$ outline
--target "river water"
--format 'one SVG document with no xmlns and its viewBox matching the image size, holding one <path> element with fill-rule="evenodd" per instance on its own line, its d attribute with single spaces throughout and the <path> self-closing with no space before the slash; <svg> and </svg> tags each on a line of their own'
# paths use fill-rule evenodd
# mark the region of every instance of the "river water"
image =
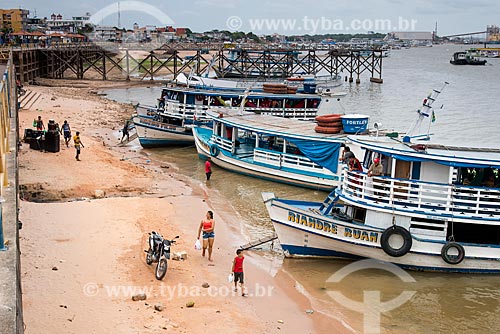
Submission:
<svg viewBox="0 0 500 334">
<path fill-rule="evenodd" d="M 342 101 L 345 111 L 369 114 L 371 122 L 380 121 L 387 129 L 407 130 L 416 117 L 416 111 L 421 105 L 423 100 L 432 89 L 441 89 L 445 81 L 449 83 L 435 104 L 436 121 L 431 130 L 436 141 L 449 144 L 488 147 L 500 147 L 500 106 L 498 93 L 500 86 L 500 59 L 488 59 L 487 66 L 455 66 L 448 63 L 452 53 L 466 48 L 463 46 L 444 45 L 391 51 L 390 57 L 383 59 L 383 84 L 370 83 L 364 75 L 359 85 L 345 83 L 342 89 L 349 94 Z M 364 333 L 364 316 L 359 306 L 355 311 L 331 296 L 331 291 L 338 291 L 351 300 L 361 302 L 366 299 L 364 291 L 379 291 L 381 303 L 391 301 L 404 291 L 412 291 L 412 297 L 399 307 L 390 307 L 381 314 L 380 333 L 500 333 L 500 276 L 409 272 L 414 282 L 403 282 L 390 272 L 376 269 L 365 269 L 353 273 L 339 283 L 328 283 L 329 278 L 350 262 L 339 260 L 285 259 L 279 269 L 287 272 L 297 281 L 297 285 L 310 299 L 315 310 L 342 321 L 356 333 Z M 217 191 L 219 203 L 230 203 L 240 216 L 240 223 L 245 225 L 250 240 L 271 234 L 273 229 L 261 198 L 261 191 L 273 191 L 278 197 L 291 199 L 324 200 L 325 193 L 260 180 L 228 172 L 215 167 L 209 187 Z M 204 167 L 194 147 L 184 148 L 169 148 L 145 150 L 152 159 L 174 163 L 180 171 L 193 182 L 204 183 Z M 155 104 L 161 88 L 154 87 L 123 90 L 107 90 L 108 98 L 123 102 Z M 372 319 L 366 324 L 367 333 L 375 331 L 378 321 Z"/>
</svg>

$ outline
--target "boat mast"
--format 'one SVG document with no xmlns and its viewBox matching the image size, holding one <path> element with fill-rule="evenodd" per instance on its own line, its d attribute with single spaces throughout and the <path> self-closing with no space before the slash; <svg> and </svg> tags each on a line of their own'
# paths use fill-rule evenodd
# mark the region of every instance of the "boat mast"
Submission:
<svg viewBox="0 0 500 334">
<path fill-rule="evenodd" d="M 433 90 L 423 101 L 423 107 L 417 110 L 418 116 L 416 120 L 409 129 L 403 139 L 404 142 L 410 142 L 411 138 L 417 137 L 421 137 L 423 134 L 416 135 L 415 131 L 419 131 L 425 118 L 429 118 L 429 123 L 427 133 L 423 139 L 428 140 L 430 137 L 430 126 L 433 120 L 433 114 L 432 116 L 433 110 L 432 105 L 436 100 L 439 95 L 449 83 L 446 81 L 440 90 L 433 89 Z"/>
</svg>

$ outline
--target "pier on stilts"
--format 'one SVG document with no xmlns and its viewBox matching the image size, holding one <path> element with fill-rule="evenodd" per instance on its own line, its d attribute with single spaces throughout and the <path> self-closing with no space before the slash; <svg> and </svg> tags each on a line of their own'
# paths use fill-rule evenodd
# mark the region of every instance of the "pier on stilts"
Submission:
<svg viewBox="0 0 500 334">
<path fill-rule="evenodd" d="M 182 44 L 166 45 L 148 52 L 142 57 L 135 56 L 127 49 L 108 49 L 92 43 L 78 43 L 57 45 L 49 47 L 25 46 L 19 48 L 11 48 L 18 78 L 22 83 L 32 82 L 37 78 L 65 79 L 138 80 L 165 81 L 182 73 L 192 73 L 199 75 L 210 68 L 222 78 L 236 75 L 243 78 L 257 74 L 264 78 L 270 76 L 290 77 L 299 73 L 303 74 L 341 76 L 348 82 L 360 83 L 363 76 L 368 77 L 371 82 L 382 83 L 382 50 L 364 50 L 342 49 L 320 50 L 282 50 L 264 49 L 260 50 L 240 49 L 227 49 L 221 48 L 217 50 L 190 49 L 201 46 L 194 44 L 181 47 Z M 0 49 L 0 60 L 6 52 L 10 52 L 10 49 Z"/>
</svg>

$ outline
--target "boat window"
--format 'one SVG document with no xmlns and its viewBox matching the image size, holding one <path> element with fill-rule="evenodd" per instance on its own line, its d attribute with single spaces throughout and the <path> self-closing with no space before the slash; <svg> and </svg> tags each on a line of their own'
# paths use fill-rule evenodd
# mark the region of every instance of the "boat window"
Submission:
<svg viewBox="0 0 500 334">
<path fill-rule="evenodd" d="M 287 142 L 286 152 L 290 154 L 300 155 L 304 155 L 303 154 L 297 146 L 289 142 Z"/>
<path fill-rule="evenodd" d="M 478 224 L 469 224 L 465 223 L 449 222 L 448 225 L 447 236 L 448 238 L 452 236 L 456 242 L 470 243 L 486 245 L 500 245 L 500 229 L 497 228 L 499 227 L 494 225 Z"/>
<path fill-rule="evenodd" d="M 366 209 L 354 207 L 353 210 L 353 221 L 359 222 L 364 224 L 365 223 L 366 213 Z"/>
<path fill-rule="evenodd" d="M 306 107 L 309 108 L 317 108 L 320 102 L 320 100 L 318 99 L 307 99 L 307 103 Z"/>
<path fill-rule="evenodd" d="M 421 166 L 421 162 L 419 161 L 413 161 L 412 164 L 411 179 L 415 180 L 419 180 L 420 178 Z"/>
<path fill-rule="evenodd" d="M 375 158 L 379 158 L 383 168 L 382 173 L 382 175 L 388 175 L 390 157 L 383 155 L 379 153 L 368 150 L 365 153 L 362 164 L 365 169 L 369 169 Z"/>
<path fill-rule="evenodd" d="M 467 168 L 463 167 L 458 169 L 456 183 L 469 186 L 479 186 L 491 188 L 500 188 L 500 179 L 499 170 L 495 168 Z"/>
<path fill-rule="evenodd" d="M 257 103 L 256 99 L 248 99 L 245 103 L 245 107 L 257 107 Z"/>
<path fill-rule="evenodd" d="M 366 169 L 368 169 L 370 165 L 373 160 L 372 158 L 375 153 L 374 152 L 370 150 L 366 150 L 363 160 L 363 167 Z"/>
</svg>

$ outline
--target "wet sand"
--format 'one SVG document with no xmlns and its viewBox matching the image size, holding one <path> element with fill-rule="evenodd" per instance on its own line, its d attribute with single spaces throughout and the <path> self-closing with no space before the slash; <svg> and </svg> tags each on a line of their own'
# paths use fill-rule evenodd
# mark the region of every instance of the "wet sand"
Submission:
<svg viewBox="0 0 500 334">
<path fill-rule="evenodd" d="M 30 109 L 20 111 L 20 133 L 31 127 L 33 119 L 39 115 L 46 123 L 53 118 L 60 124 L 67 119 L 74 133 L 80 130 L 83 145 L 81 161 L 75 161 L 73 146 L 66 148 L 61 141 L 61 152 L 50 153 L 33 150 L 25 142 L 20 149 L 21 219 L 23 226 L 21 233 L 23 300 L 26 333 L 149 333 L 168 332 L 191 333 L 201 331 L 208 333 L 305 333 L 346 332 L 338 321 L 333 321 L 317 312 L 306 314 L 311 307 L 307 298 L 296 289 L 296 284 L 286 272 L 275 270 L 270 262 L 254 252 L 245 252 L 245 276 L 249 297 L 242 297 L 232 291 L 233 285 L 227 282 L 235 250 L 246 241 L 244 228 L 233 209 L 212 200 L 217 196 L 217 190 L 176 173 L 175 166 L 151 160 L 146 150 L 118 146 L 122 123 L 133 113 L 133 107 L 105 100 L 95 94 L 96 90 L 112 83 L 59 81 L 46 83 L 60 87 L 35 86 L 26 88 L 41 95 Z M 184 261 L 170 261 L 166 277 L 161 282 L 154 279 L 154 266 L 146 265 L 144 250 L 147 246 L 147 232 L 158 231 L 166 237 L 180 236 L 178 243 L 173 246 L 173 252 L 186 251 L 189 257 Z M 213 264 L 193 248 L 199 222 L 208 209 L 215 212 L 216 234 Z M 131 295 L 144 291 L 148 295 L 146 301 L 132 301 Z M 160 313 L 153 308 L 159 302 L 165 308 Z M 194 308 L 186 308 L 186 302 L 195 302 Z M 201 286 L 205 282 L 211 286 L 207 289 Z"/>
</svg>

